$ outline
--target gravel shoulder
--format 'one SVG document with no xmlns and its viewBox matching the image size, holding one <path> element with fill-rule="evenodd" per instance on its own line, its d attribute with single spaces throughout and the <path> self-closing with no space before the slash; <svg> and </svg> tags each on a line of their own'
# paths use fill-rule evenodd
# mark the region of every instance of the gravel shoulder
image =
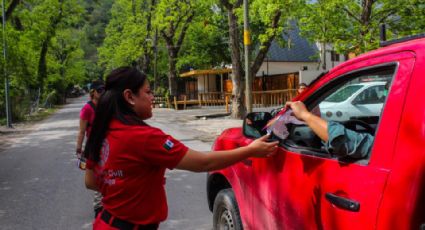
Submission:
<svg viewBox="0 0 425 230">
<path fill-rule="evenodd" d="M 23 137 L 27 135 L 33 131 L 37 128 L 39 122 L 24 122 L 26 123 L 21 123 L 13 124 L 13 128 L 8 128 L 5 126 L 0 126 L 0 152 L 4 151 L 6 149 L 13 144 L 15 144 L 18 139 Z"/>
</svg>

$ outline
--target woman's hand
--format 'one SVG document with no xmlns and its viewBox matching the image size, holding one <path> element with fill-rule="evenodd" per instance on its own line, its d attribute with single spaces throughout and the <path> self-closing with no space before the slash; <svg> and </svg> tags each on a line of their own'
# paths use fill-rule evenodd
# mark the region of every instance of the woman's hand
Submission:
<svg viewBox="0 0 425 230">
<path fill-rule="evenodd" d="M 296 102 L 286 102 L 286 106 L 289 106 L 292 110 L 296 118 L 297 118 L 300 120 L 306 121 L 307 119 L 311 114 L 307 109 L 303 102 L 299 101 L 294 101 Z"/>
<path fill-rule="evenodd" d="M 271 156 L 275 154 L 278 146 L 278 141 L 268 142 L 267 143 L 267 139 L 271 136 L 269 135 L 265 135 L 255 140 L 247 146 L 252 153 L 252 157 L 267 157 Z"/>
</svg>

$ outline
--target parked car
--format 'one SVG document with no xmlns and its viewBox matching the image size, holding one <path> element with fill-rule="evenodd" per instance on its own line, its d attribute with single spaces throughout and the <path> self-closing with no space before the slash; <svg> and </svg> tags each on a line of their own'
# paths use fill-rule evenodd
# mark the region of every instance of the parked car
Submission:
<svg viewBox="0 0 425 230">
<path fill-rule="evenodd" d="M 335 120 L 358 132 L 368 132 L 375 136 L 371 152 L 363 159 L 353 159 L 346 157 L 338 157 L 325 151 L 323 144 L 310 128 L 304 125 L 288 125 L 289 136 L 285 140 L 279 139 L 279 148 L 277 154 L 268 158 L 250 158 L 225 169 L 209 172 L 207 182 L 207 195 L 209 207 L 213 214 L 213 229 L 395 229 L 425 229 L 425 153 L 424 149 L 425 137 L 425 38 L 418 38 L 396 43 L 359 56 L 336 67 L 308 87 L 307 91 L 294 100 L 302 100 L 309 109 L 326 117 L 327 109 L 333 114 L 325 119 Z M 225 130 L 216 140 L 213 146 L 213 150 L 225 150 L 245 146 L 264 133 L 263 127 L 272 116 L 265 112 L 247 114 L 252 122 L 246 123 L 241 127 Z M 366 110 L 356 110 L 355 98 L 369 88 L 377 86 L 380 92 L 384 82 L 389 84 L 389 95 L 381 95 L 378 103 L 380 108 Z M 343 108 L 330 104 L 337 93 L 350 87 L 358 88 L 348 98 L 352 98 L 350 108 Z M 333 116 L 339 111 L 344 114 L 340 116 Z"/>
<path fill-rule="evenodd" d="M 348 116 L 359 118 L 379 115 L 382 109 L 385 97 L 385 89 L 386 81 L 373 81 L 371 82 L 367 82 L 348 85 L 335 92 L 325 100 L 320 103 L 320 107 L 321 117 L 327 120 L 342 121 L 350 120 Z"/>
</svg>

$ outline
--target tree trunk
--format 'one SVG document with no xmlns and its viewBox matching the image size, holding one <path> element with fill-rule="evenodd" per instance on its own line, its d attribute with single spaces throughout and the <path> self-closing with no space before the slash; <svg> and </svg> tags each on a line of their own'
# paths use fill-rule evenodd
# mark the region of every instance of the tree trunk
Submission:
<svg viewBox="0 0 425 230">
<path fill-rule="evenodd" d="M 256 74 L 260 68 L 266 56 L 273 41 L 277 34 L 273 34 L 275 35 L 269 37 L 267 41 L 263 42 L 260 46 L 260 48 L 251 66 L 250 67 L 250 74 L 251 79 L 255 79 Z M 279 26 L 279 22 L 281 17 L 281 12 L 279 11 L 277 12 L 276 12 L 274 16 L 273 16 L 271 28 L 275 29 Z"/>
<path fill-rule="evenodd" d="M 59 8 L 59 13 L 56 18 L 53 18 L 51 23 L 46 34 L 46 36 L 42 44 L 40 54 L 38 66 L 38 73 L 37 78 L 40 89 L 41 87 L 41 92 L 43 92 L 43 88 L 44 80 L 47 76 L 47 66 L 46 59 L 48 48 L 51 38 L 55 36 L 57 25 L 61 22 L 63 14 L 62 5 L 63 7 L 63 0 L 60 0 L 59 3 L 60 3 Z"/>
<path fill-rule="evenodd" d="M 169 88 L 170 96 L 177 96 L 177 72 L 176 68 L 177 56 L 177 52 L 173 49 L 169 47 L 168 49 L 169 57 L 169 76 L 168 74 Z"/>
<path fill-rule="evenodd" d="M 175 27 L 174 23 L 170 23 L 170 27 L 168 27 L 166 33 L 165 29 L 161 30 L 161 34 L 165 41 L 167 45 L 168 54 L 169 58 L 169 88 L 170 96 L 177 96 L 177 78 L 178 76 L 176 66 L 177 58 L 188 28 L 195 15 L 195 11 L 191 11 L 188 15 L 181 15 L 183 16 L 176 21 L 178 22 L 184 19 L 184 22 L 180 30 L 180 34 L 177 34 L 178 28 L 177 28 L 179 23 L 176 23 L 177 27 Z M 185 20 L 184 17 L 188 17 Z"/>
<path fill-rule="evenodd" d="M 327 66 L 326 59 L 326 43 L 324 42 L 320 42 L 321 49 L 320 50 L 320 61 L 322 69 L 322 70 L 326 70 Z"/>
<path fill-rule="evenodd" d="M 47 37 L 43 42 L 41 48 L 38 66 L 38 73 L 37 75 L 38 85 L 41 89 L 43 88 L 44 80 L 45 79 L 47 75 L 47 71 L 46 58 L 48 48 L 48 44 L 50 40 L 50 37 Z"/>
<path fill-rule="evenodd" d="M 228 9 L 228 13 L 229 33 L 231 52 L 232 66 L 232 82 L 233 86 L 232 95 L 232 107 L 231 118 L 243 118 L 246 114 L 246 108 L 243 102 L 244 95 L 243 92 L 244 88 L 241 83 L 241 76 L 243 76 L 243 72 L 241 61 L 240 49 L 239 44 L 239 33 L 237 23 L 237 18 L 235 14 L 232 9 Z"/>
<path fill-rule="evenodd" d="M 147 74 L 150 70 L 151 58 L 151 49 L 152 45 L 150 44 L 151 40 L 152 24 L 152 14 L 154 10 L 155 4 L 155 0 L 151 0 L 150 5 L 148 13 L 147 11 L 146 35 L 145 39 L 142 44 L 142 49 L 143 53 L 141 57 L 139 57 L 139 64 L 140 68 L 143 72 Z M 149 5 L 149 3 L 147 3 L 147 0 L 145 0 L 145 6 Z"/>
<path fill-rule="evenodd" d="M 366 38 L 365 40 L 366 35 L 369 33 L 370 27 L 370 23 L 372 12 L 372 6 L 374 2 L 374 0 L 363 0 L 362 4 L 363 10 L 362 8 L 361 21 L 362 27 L 361 32 L 360 32 L 363 43 L 363 45 L 365 48 L 368 42 Z"/>
<path fill-rule="evenodd" d="M 153 77 L 154 75 L 154 88 L 153 86 L 154 91 L 156 91 L 158 86 L 157 67 L 158 63 L 157 57 L 158 59 L 158 32 L 157 28 L 155 28 L 155 32 L 153 44 L 154 60 Z"/>
</svg>

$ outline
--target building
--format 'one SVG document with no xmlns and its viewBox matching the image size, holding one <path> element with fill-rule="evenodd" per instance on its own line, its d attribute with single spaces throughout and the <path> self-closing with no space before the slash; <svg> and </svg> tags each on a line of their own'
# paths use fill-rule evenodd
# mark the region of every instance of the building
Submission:
<svg viewBox="0 0 425 230">
<path fill-rule="evenodd" d="M 264 104 L 264 101 L 275 101 L 270 104 L 277 104 L 282 103 L 282 100 L 274 100 L 270 98 L 284 98 L 284 100 L 292 98 L 295 94 L 295 90 L 301 82 L 308 84 L 323 72 L 327 71 L 348 59 L 346 55 L 337 54 L 332 48 L 330 44 L 311 43 L 301 36 L 298 28 L 294 27 L 287 35 L 283 34 L 283 39 L 287 42 L 287 46 L 283 48 L 275 41 L 273 41 L 266 57 L 255 77 L 253 80 L 253 96 L 254 104 L 258 102 Z M 194 70 L 179 75 L 185 80 L 179 82 L 178 88 L 179 90 L 177 100 L 192 101 L 192 104 L 202 104 L 205 97 L 205 101 L 219 101 L 223 102 L 226 94 L 231 94 L 232 90 L 231 71 L 231 67 L 226 69 Z M 268 95 L 269 99 L 265 99 L 263 95 Z"/>
<path fill-rule="evenodd" d="M 327 43 L 324 47 L 326 52 L 323 52 L 320 43 L 311 43 L 299 35 L 299 29 L 296 27 L 289 32 L 289 36 L 283 35 L 284 40 L 288 42 L 285 48 L 280 47 L 277 42 L 273 42 L 265 59 L 256 75 L 254 89 L 260 89 L 259 86 L 261 84 L 259 79 L 263 78 L 266 85 L 265 89 L 268 90 L 291 89 L 295 89 L 299 83 L 309 83 L 316 77 L 322 73 L 331 69 L 332 68 L 348 59 L 345 55 L 338 54 L 333 50 L 331 45 Z M 324 63 L 326 64 L 326 68 L 322 69 Z M 323 58 L 321 57 L 321 53 L 325 54 Z"/>
</svg>

